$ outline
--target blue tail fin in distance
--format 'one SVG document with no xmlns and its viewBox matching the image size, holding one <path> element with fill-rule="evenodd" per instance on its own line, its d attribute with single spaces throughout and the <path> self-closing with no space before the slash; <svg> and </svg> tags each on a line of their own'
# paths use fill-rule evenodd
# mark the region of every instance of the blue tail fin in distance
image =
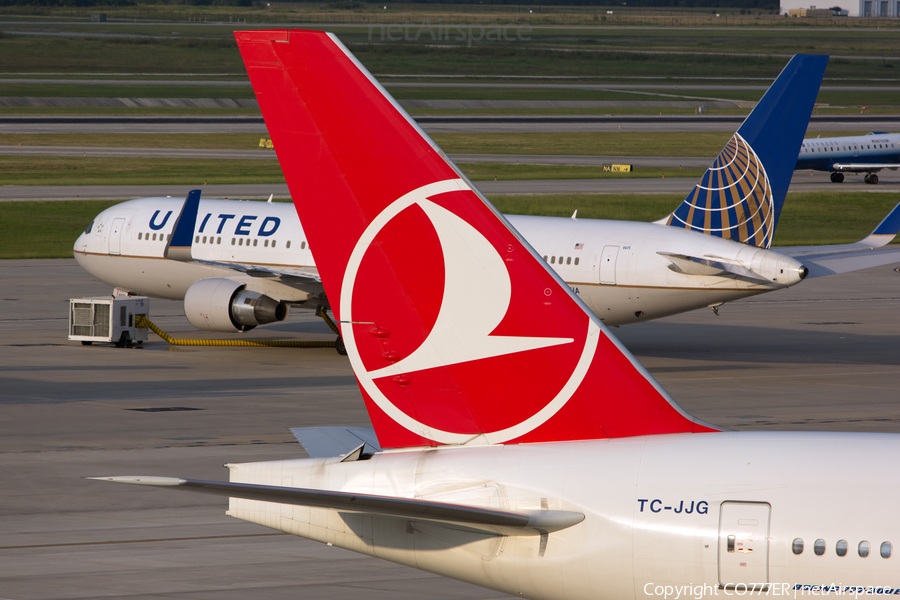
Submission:
<svg viewBox="0 0 900 600">
<path fill-rule="evenodd" d="M 805 134 L 828 60 L 828 56 L 810 55 L 795 55 L 681 205 L 664 221 L 666 225 L 694 230 L 706 234 L 765 248 L 770 246 L 792 176 L 801 144 Z"/>
<path fill-rule="evenodd" d="M 897 235 L 900 230 L 900 203 L 898 203 L 879 225 L 872 231 L 870 235 L 859 242 L 876 248 L 884 246 L 890 243 Z"/>
</svg>

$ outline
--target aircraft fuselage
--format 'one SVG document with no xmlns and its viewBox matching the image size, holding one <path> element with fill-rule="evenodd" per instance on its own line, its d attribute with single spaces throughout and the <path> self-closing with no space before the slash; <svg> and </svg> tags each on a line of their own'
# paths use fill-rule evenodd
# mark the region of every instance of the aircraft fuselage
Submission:
<svg viewBox="0 0 900 600">
<path fill-rule="evenodd" d="M 802 280 L 802 263 L 776 252 L 683 229 L 648 223 L 509 215 L 507 219 L 590 309 L 610 326 L 658 318 L 790 286 Z M 89 231 L 80 236 L 74 246 L 75 259 L 100 281 L 135 294 L 181 301 L 191 284 L 206 278 L 233 278 L 247 284 L 247 288 L 283 301 L 301 305 L 310 300 L 321 304 L 321 285 L 312 282 L 299 283 L 289 278 L 248 276 L 225 267 L 167 260 L 162 255 L 184 200 L 175 198 L 150 198 L 124 202 L 98 214 Z M 201 200 L 192 250 L 194 258 L 221 263 L 255 264 L 270 267 L 315 268 L 313 256 L 292 204 L 281 203 L 244 202 L 224 200 Z M 749 278 L 686 262 L 672 256 L 697 257 L 739 266 L 762 277 Z"/>
<path fill-rule="evenodd" d="M 391 517 L 236 499 L 230 499 L 229 515 L 286 532 L 528 598 L 578 600 L 619 600 L 663 595 L 657 587 L 678 587 L 686 597 L 783 596 L 790 598 L 849 595 L 871 587 L 875 596 L 900 595 L 900 571 L 897 567 L 900 519 L 884 519 L 884 504 L 900 494 L 900 479 L 884 465 L 900 452 L 900 436 L 887 434 L 766 432 L 725 432 L 649 436 L 606 440 L 431 450 L 402 450 L 379 453 L 367 460 L 305 459 L 230 465 L 232 482 L 337 490 L 517 510 L 566 510 L 584 513 L 585 521 L 547 536 L 503 536 Z M 842 594 L 813 592 L 812 586 L 834 586 Z M 805 473 L 829 473 L 829 477 L 806 477 Z M 765 594 L 747 594 L 765 588 Z"/>
</svg>

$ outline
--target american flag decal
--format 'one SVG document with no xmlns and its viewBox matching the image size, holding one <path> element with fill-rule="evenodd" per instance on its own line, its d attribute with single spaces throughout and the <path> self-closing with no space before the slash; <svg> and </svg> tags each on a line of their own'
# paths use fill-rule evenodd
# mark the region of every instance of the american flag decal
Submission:
<svg viewBox="0 0 900 600">
<path fill-rule="evenodd" d="M 577 244 L 576 244 L 574 249 L 576 250 L 580 250 L 584 248 L 584 243 L 579 243 Z"/>
</svg>

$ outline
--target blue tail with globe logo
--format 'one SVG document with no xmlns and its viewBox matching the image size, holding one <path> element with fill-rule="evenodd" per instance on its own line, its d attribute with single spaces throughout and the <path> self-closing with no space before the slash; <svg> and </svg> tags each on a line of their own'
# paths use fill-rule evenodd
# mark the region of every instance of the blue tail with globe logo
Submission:
<svg viewBox="0 0 900 600">
<path fill-rule="evenodd" d="M 828 56 L 810 55 L 795 55 L 680 206 L 662 222 L 669 226 L 680 227 L 764 248 L 770 247 L 810 118 L 828 60 Z"/>
</svg>

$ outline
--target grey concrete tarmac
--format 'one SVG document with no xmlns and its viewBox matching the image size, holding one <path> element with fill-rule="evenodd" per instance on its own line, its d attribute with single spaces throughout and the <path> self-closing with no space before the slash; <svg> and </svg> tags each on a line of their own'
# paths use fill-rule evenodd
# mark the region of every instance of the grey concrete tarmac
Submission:
<svg viewBox="0 0 900 600">
<path fill-rule="evenodd" d="M 560 116 L 548 121 L 538 118 L 531 120 L 526 117 L 497 117 L 485 122 L 468 122 L 465 117 L 443 117 L 430 115 L 422 118 L 421 126 L 428 133 L 529 133 L 630 131 L 635 132 L 734 132 L 743 120 L 740 116 L 724 120 L 696 121 L 680 121 L 676 120 L 654 121 L 631 120 L 626 116 L 604 121 L 589 121 L 590 117 L 585 118 Z M 212 133 L 255 133 L 263 137 L 269 137 L 264 123 L 229 122 L 198 122 L 190 123 L 168 122 L 161 118 L 152 122 L 92 122 L 88 119 L 82 122 L 49 122 L 31 123 L 12 119 L 0 124 L 0 134 L 26 134 L 91 133 L 111 135 L 119 134 L 150 133 L 205 134 Z M 807 133 L 827 131 L 896 131 L 896 117 L 874 117 L 863 120 L 821 121 L 811 120 Z"/>
<path fill-rule="evenodd" d="M 40 146 L 0 145 L 0 155 L 90 157 L 133 157 L 207 159 L 227 160 L 231 159 L 278 160 L 274 151 L 255 148 L 243 150 L 175 148 L 138 148 L 79 146 Z M 640 168 L 707 168 L 715 157 L 661 157 L 550 155 L 472 154 L 449 154 L 450 159 L 459 164 L 483 163 L 582 166 L 601 166 L 605 164 L 630 164 Z"/>
<path fill-rule="evenodd" d="M 144 349 L 118 349 L 103 345 L 84 346 L 66 340 L 67 299 L 109 293 L 109 288 L 86 274 L 71 260 L 0 261 L 0 510 L 0 596 L 10 599 L 254 599 L 319 598 L 324 600 L 389 599 L 493 599 L 507 596 L 274 532 L 223 516 L 226 502 L 214 497 L 85 481 L 82 476 L 144 474 L 224 479 L 223 463 L 306 456 L 286 427 L 317 425 L 368 425 L 368 419 L 348 362 L 330 349 L 171 347 L 152 336 Z M 718 318 L 708 309 L 613 330 L 672 395 L 694 416 L 735 429 L 780 429 L 900 432 L 900 273 L 885 267 L 862 272 L 807 281 L 793 288 L 722 306 Z M 296 310 L 283 325 L 250 331 L 250 337 L 273 339 L 332 339 L 330 331 L 311 314 Z M 226 338 L 193 330 L 184 319 L 179 303 L 151 300 L 152 320 L 175 337 Z M 193 411 L 143 412 L 136 408 L 187 407 Z"/>
</svg>

